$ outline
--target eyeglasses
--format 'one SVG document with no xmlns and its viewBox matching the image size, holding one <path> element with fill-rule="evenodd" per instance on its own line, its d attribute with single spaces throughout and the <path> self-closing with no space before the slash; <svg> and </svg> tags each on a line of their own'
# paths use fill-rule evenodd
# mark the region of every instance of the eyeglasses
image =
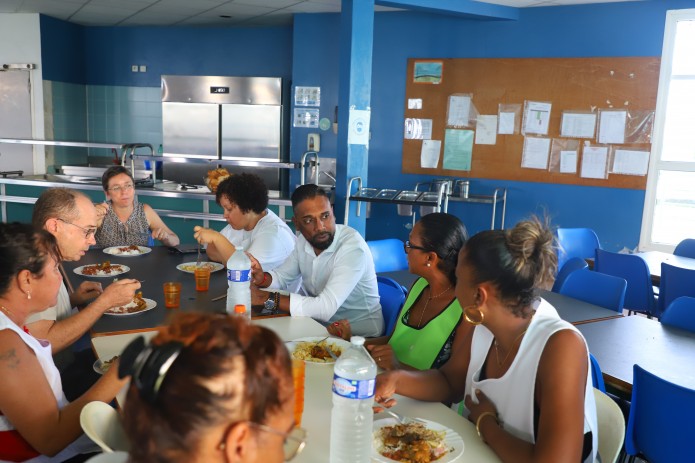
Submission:
<svg viewBox="0 0 695 463">
<path fill-rule="evenodd" d="M 115 193 L 119 193 L 122 191 L 129 191 L 135 188 L 133 183 L 129 183 L 121 186 L 115 186 L 107 189 L 107 191 L 109 191 Z"/>
<path fill-rule="evenodd" d="M 86 228 L 59 218 L 56 220 L 59 220 L 64 223 L 71 225 L 78 228 L 84 232 L 85 234 L 84 238 L 87 240 L 91 238 L 90 237 L 94 236 L 97 230 L 96 228 Z"/>
<path fill-rule="evenodd" d="M 429 252 L 429 250 L 421 246 L 413 245 L 409 242 L 411 241 L 406 241 L 404 244 L 404 252 L 407 253 L 410 249 L 414 249 L 419 250 L 426 252 Z"/>
<path fill-rule="evenodd" d="M 250 421 L 246 421 L 249 425 L 258 429 L 258 430 L 267 432 L 284 437 L 283 446 L 284 461 L 290 461 L 298 455 L 304 449 L 306 442 L 306 431 L 302 428 L 298 427 L 294 427 L 288 432 L 282 432 L 266 425 Z M 218 447 L 219 450 L 223 450 L 226 448 L 226 444 L 227 437 L 232 428 L 241 422 L 236 422 L 229 425 L 224 434 L 221 442 Z"/>
</svg>

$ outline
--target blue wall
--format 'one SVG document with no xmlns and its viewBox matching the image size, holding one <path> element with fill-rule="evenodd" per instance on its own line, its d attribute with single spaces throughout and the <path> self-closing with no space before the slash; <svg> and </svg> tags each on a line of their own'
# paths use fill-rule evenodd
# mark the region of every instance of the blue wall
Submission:
<svg viewBox="0 0 695 463">
<path fill-rule="evenodd" d="M 78 84 L 84 84 L 86 69 L 84 51 L 84 27 L 42 15 L 40 17 L 42 68 L 42 75 L 44 80 Z"/>
<path fill-rule="evenodd" d="M 688 0 L 665 0 L 576 6 L 521 9 L 519 21 L 478 21 L 440 15 L 407 12 L 377 13 L 375 23 L 369 186 L 407 188 L 432 177 L 400 173 L 407 58 L 415 57 L 539 57 L 660 56 L 666 10 L 694 7 Z M 127 28 L 77 27 L 54 20 L 42 20 L 42 41 L 44 45 L 44 75 L 46 79 L 76 81 L 92 85 L 158 87 L 160 74 L 237 75 L 279 76 L 292 79 L 292 86 L 320 86 L 322 93 L 321 116 L 331 119 L 338 100 L 339 16 L 328 14 L 304 14 L 295 16 L 293 28 L 166 28 L 144 27 Z M 496 187 L 508 188 L 507 227 L 532 213 L 548 214 L 558 226 L 588 226 L 595 229 L 606 249 L 635 248 L 638 242 L 645 191 L 478 179 L 472 179 L 471 192 L 488 195 Z M 394 206 L 375 205 L 366 229 L 369 240 L 393 235 L 405 239 L 409 220 L 396 215 Z M 462 217 L 472 233 L 487 228 L 490 220 L 490 206 L 453 203 L 449 211 Z M 291 159 L 298 160 L 306 147 L 306 134 L 317 130 L 291 129 Z M 79 64 L 80 33 L 85 69 L 81 80 L 73 75 L 62 56 L 69 56 Z M 337 137 L 328 131 L 321 133 L 321 155 L 335 156 Z M 130 64 L 148 65 L 146 74 L 130 72 Z"/>
<path fill-rule="evenodd" d="M 401 157 L 407 59 L 413 57 L 472 58 L 491 57 L 575 57 L 610 56 L 660 56 L 666 10 L 693 6 L 684 1 L 664 1 L 521 9 L 519 21 L 477 21 L 445 16 L 408 12 L 377 14 L 375 25 L 369 184 L 374 187 L 412 188 L 416 182 L 434 178 L 422 175 L 402 174 Z M 605 249 L 634 248 L 638 245 L 645 191 L 634 190 L 478 179 L 472 179 L 471 191 L 476 194 L 490 194 L 495 187 L 508 188 L 507 227 L 532 213 L 550 216 L 555 225 L 567 227 L 586 226 L 596 229 Z M 322 90 L 321 116 L 332 117 L 334 106 L 337 102 L 337 45 L 326 38 L 337 37 L 338 15 L 300 15 L 295 17 L 293 85 L 320 85 Z M 374 204 L 367 226 L 368 240 L 394 236 L 406 239 L 410 219 L 396 215 L 395 206 Z M 490 205 L 450 203 L 449 212 L 459 215 L 473 233 L 490 227 Z M 292 133 L 292 159 L 298 159 L 305 146 L 307 129 L 295 129 Z M 336 151 L 336 137 L 329 132 L 322 132 L 322 154 L 330 155 Z M 316 73 L 309 64 L 318 61 L 332 65 Z M 317 35 L 325 40 L 310 41 Z"/>
</svg>

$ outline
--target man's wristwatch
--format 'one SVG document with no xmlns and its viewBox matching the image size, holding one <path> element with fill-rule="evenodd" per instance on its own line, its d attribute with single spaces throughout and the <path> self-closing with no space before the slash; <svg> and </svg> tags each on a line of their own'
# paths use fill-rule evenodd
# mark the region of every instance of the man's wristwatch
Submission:
<svg viewBox="0 0 695 463">
<path fill-rule="evenodd" d="M 273 292 L 269 294 L 268 299 L 264 303 L 264 310 L 273 313 L 277 313 L 279 306 L 279 292 Z"/>
</svg>

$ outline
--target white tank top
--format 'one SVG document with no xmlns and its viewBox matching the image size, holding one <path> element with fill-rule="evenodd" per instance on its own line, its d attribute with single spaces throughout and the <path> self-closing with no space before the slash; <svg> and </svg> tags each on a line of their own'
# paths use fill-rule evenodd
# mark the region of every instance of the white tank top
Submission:
<svg viewBox="0 0 695 463">
<path fill-rule="evenodd" d="M 58 408 L 61 409 L 66 406 L 68 402 L 63 392 L 60 374 L 53 361 L 51 343 L 45 340 L 38 340 L 25 332 L 8 318 L 4 313 L 0 312 L 0 330 L 9 329 L 17 333 L 25 344 L 34 352 L 52 391 L 57 403 Z M 53 457 L 39 456 L 26 461 L 25 463 L 38 463 L 62 461 L 80 453 L 86 453 L 92 451 L 98 451 L 98 447 L 84 435 L 82 435 L 63 450 Z M 4 415 L 0 415 L 0 432 L 5 431 L 11 431 L 15 429 L 11 422 Z M 0 459 L 0 462 L 5 461 Z"/>
<path fill-rule="evenodd" d="M 548 339 L 555 333 L 562 330 L 572 330 L 579 333 L 577 329 L 569 323 L 559 318 L 555 309 L 547 301 L 542 300 L 520 345 L 519 350 L 507 372 L 500 378 L 493 378 L 480 381 L 481 371 L 494 338 L 493 334 L 485 327 L 481 325 L 475 327 L 471 349 L 471 358 L 467 374 L 465 393 L 475 399 L 472 389 L 479 389 L 495 404 L 500 421 L 507 432 L 527 442 L 535 443 L 534 422 L 534 397 L 536 378 L 540 359 Z M 598 429 L 589 357 L 587 347 L 587 376 L 584 403 L 584 433 L 592 432 L 592 452 L 587 461 L 595 461 L 598 445 Z"/>
</svg>

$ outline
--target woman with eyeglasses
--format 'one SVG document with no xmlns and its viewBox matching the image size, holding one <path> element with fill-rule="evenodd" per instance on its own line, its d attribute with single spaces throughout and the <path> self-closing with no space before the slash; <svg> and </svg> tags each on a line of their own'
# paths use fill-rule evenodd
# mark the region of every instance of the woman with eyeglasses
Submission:
<svg viewBox="0 0 695 463">
<path fill-rule="evenodd" d="M 503 462 L 595 462 L 597 450 L 597 421 L 588 350 L 585 340 L 575 327 L 560 318 L 552 306 L 538 296 L 538 289 L 551 287 L 558 266 L 553 231 L 536 219 L 519 222 L 513 229 L 484 231 L 473 236 L 460 252 L 457 269 L 456 296 L 464 310 L 464 320 L 473 328 L 466 337 L 455 342 L 450 360 L 441 369 L 417 372 L 391 371 L 378 376 L 375 400 L 388 408 L 395 404 L 394 393 L 429 401 L 464 401 L 460 410 L 476 427 L 479 436 Z"/>
<path fill-rule="evenodd" d="M 404 305 L 398 316 L 393 332 L 381 337 L 366 340 L 367 347 L 378 366 L 386 370 L 403 368 L 420 370 L 440 367 L 449 359 L 455 339 L 462 335 L 462 310 L 454 294 L 456 279 L 455 271 L 458 254 L 468 236 L 465 227 L 457 217 L 444 213 L 434 213 L 423 216 L 414 226 L 404 247 L 408 260 L 409 272 L 419 276 L 410 289 Z M 329 333 L 349 339 L 351 332 L 348 320 L 341 320 L 328 326 Z"/>
<path fill-rule="evenodd" d="M 102 184 L 106 197 L 106 202 L 95 205 L 98 215 L 98 229 L 95 236 L 96 244 L 103 247 L 136 245 L 143 246 L 151 246 L 155 239 L 160 241 L 167 246 L 177 246 L 180 242 L 179 238 L 172 230 L 167 227 L 157 213 L 148 205 L 139 202 L 135 192 L 134 180 L 130 172 L 123 166 L 111 166 L 104 173 L 102 177 Z"/>
<path fill-rule="evenodd" d="M 239 317 L 199 313 L 181 313 L 146 345 L 140 337 L 125 349 L 121 357 L 120 373 L 133 375 L 124 408 L 124 428 L 131 445 L 129 463 L 187 463 L 191 462 L 260 463 L 278 463 L 290 460 L 304 448 L 305 431 L 294 426 L 294 392 L 289 354 L 284 344 L 272 330 L 251 324 Z"/>
<path fill-rule="evenodd" d="M 118 379 L 116 370 L 107 372 L 89 390 L 72 402 L 68 402 L 63 392 L 60 374 L 54 363 L 51 343 L 31 336 L 24 325 L 26 318 L 56 304 L 62 278 L 59 268 L 60 255 L 55 238 L 45 230 L 35 231 L 29 224 L 0 224 L 0 379 L 0 461 L 23 462 L 62 462 L 86 452 L 94 452 L 99 449 L 82 433 L 79 419 L 82 408 L 90 401 L 111 401 L 126 382 Z"/>
</svg>

